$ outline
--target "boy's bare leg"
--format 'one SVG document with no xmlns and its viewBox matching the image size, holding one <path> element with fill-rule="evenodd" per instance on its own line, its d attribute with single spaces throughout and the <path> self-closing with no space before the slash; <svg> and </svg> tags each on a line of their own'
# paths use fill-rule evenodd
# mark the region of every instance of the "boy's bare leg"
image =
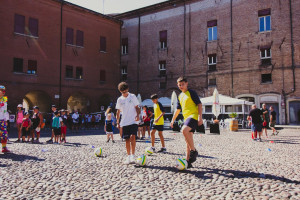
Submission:
<svg viewBox="0 0 300 200">
<path fill-rule="evenodd" d="M 165 148 L 165 144 L 163 135 L 163 131 L 159 131 L 158 133 L 160 138 L 161 143 L 163 148 Z"/>
<path fill-rule="evenodd" d="M 125 140 L 126 144 L 127 155 L 130 155 L 130 148 L 131 138 L 129 138 Z"/>
<path fill-rule="evenodd" d="M 133 156 L 135 154 L 136 140 L 135 135 L 131 135 L 130 137 L 131 147 L 131 152 Z"/>
<path fill-rule="evenodd" d="M 189 127 L 185 125 L 184 125 L 182 129 L 183 134 L 185 138 L 186 142 L 188 145 L 190 149 L 194 151 L 195 150 L 193 138 L 193 133 L 190 132 L 192 129 Z"/>
<path fill-rule="evenodd" d="M 153 129 L 151 133 L 151 139 L 152 147 L 156 146 L 155 145 L 155 135 L 156 129 Z"/>
</svg>

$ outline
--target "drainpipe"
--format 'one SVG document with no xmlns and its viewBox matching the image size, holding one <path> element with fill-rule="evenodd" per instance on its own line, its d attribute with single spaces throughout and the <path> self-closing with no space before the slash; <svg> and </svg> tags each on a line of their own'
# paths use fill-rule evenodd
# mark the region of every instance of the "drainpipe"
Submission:
<svg viewBox="0 0 300 200">
<path fill-rule="evenodd" d="M 230 2 L 230 29 L 231 33 L 230 31 L 231 36 L 229 37 L 231 37 L 230 42 L 231 40 L 231 48 L 230 46 L 231 50 L 231 96 L 234 97 L 234 93 L 233 88 L 234 90 L 233 81 L 233 57 L 234 59 L 233 54 L 233 24 L 232 9 L 232 0 Z"/>
<path fill-rule="evenodd" d="M 184 0 L 184 39 L 183 46 L 184 44 L 183 48 L 184 46 L 183 51 L 183 62 L 184 60 L 183 67 L 183 76 L 185 76 L 186 70 L 186 58 L 185 54 L 186 50 L 186 4 Z"/>
<path fill-rule="evenodd" d="M 138 55 L 137 53 L 138 57 L 137 72 L 137 94 L 139 93 L 140 81 L 140 29 L 141 21 L 141 17 L 139 14 L 138 21 Z"/>
<path fill-rule="evenodd" d="M 286 96 L 290 94 L 295 92 L 296 91 L 295 74 L 295 68 L 294 51 L 294 46 L 293 29 L 293 23 L 292 6 L 292 2 L 293 1 L 289 0 L 290 16 L 290 24 L 291 42 L 291 50 L 292 66 L 291 65 L 293 76 L 293 87 L 291 91 L 286 93 L 283 88 L 282 92 L 284 100 L 284 104 L 286 109 L 285 110 L 285 124 L 287 124 L 287 111 L 288 107 L 286 103 L 287 101 Z"/>
<path fill-rule="evenodd" d="M 59 108 L 61 108 L 61 103 L 62 95 L 61 97 L 62 91 L 62 30 L 63 26 L 62 28 L 63 18 L 63 8 L 64 0 L 61 0 L 61 11 L 60 26 L 60 69 L 59 84 Z"/>
</svg>

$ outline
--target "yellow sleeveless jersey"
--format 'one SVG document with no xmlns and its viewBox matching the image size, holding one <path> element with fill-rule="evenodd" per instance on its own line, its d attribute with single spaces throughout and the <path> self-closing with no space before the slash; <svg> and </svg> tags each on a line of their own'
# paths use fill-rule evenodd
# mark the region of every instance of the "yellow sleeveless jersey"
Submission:
<svg viewBox="0 0 300 200">
<path fill-rule="evenodd" d="M 155 106 L 153 106 L 154 112 L 154 120 L 155 120 L 164 112 L 164 108 L 160 102 L 159 102 L 153 105 Z M 155 125 L 164 125 L 164 117 L 162 116 L 157 123 L 154 122 Z"/>
<path fill-rule="evenodd" d="M 201 102 L 196 92 L 190 89 L 184 93 L 182 92 L 178 97 L 178 102 L 177 109 L 181 109 L 184 119 L 185 120 L 189 118 L 194 118 L 192 119 L 198 120 L 198 104 L 201 104 Z"/>
</svg>

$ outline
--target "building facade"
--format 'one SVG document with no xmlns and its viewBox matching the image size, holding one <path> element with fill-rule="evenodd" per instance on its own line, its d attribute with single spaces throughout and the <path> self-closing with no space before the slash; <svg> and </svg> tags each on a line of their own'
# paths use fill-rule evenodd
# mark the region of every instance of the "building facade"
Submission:
<svg viewBox="0 0 300 200">
<path fill-rule="evenodd" d="M 35 105 L 40 106 L 41 111 L 46 112 L 50 111 L 52 103 L 62 108 L 73 110 L 79 109 L 83 112 L 100 110 L 100 106 L 105 106 L 117 97 L 117 86 L 120 75 L 120 35 L 121 21 L 60 0 L 15 0 L 1 2 L 0 13 L 1 27 L 0 32 L 0 51 L 1 69 L 0 84 L 7 86 L 7 95 L 9 99 L 9 110 L 15 111 L 17 105 L 23 102 L 24 106 L 30 109 Z"/>
<path fill-rule="evenodd" d="M 300 118 L 300 20 L 300 1 L 289 1 L 285 2 L 269 0 L 256 0 L 252 1 L 242 0 L 188 0 L 184 1 L 178 0 L 172 0 L 115 16 L 124 21 L 121 33 L 121 67 L 122 79 L 127 81 L 134 92 L 141 94 L 143 99 L 148 98 L 153 93 L 157 93 L 161 96 L 170 96 L 173 90 L 178 91 L 176 84 L 176 79 L 183 75 L 188 78 L 190 87 L 198 92 L 201 97 L 211 96 L 215 87 L 222 94 L 251 101 L 260 107 L 262 103 L 274 106 L 278 117 L 277 122 L 281 124 L 299 124 Z"/>
</svg>

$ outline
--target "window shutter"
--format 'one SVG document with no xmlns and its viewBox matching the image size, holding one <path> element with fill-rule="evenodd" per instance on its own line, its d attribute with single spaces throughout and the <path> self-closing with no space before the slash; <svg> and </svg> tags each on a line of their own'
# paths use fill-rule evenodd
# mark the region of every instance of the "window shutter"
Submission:
<svg viewBox="0 0 300 200">
<path fill-rule="evenodd" d="M 159 33 L 160 37 L 160 42 L 164 42 L 167 41 L 167 32 L 165 29 L 164 31 L 160 31 Z"/>
<path fill-rule="evenodd" d="M 106 37 L 102 37 L 101 35 L 100 40 L 100 51 L 102 51 L 106 52 Z"/>
<path fill-rule="evenodd" d="M 76 37 L 76 45 L 79 46 L 83 46 L 84 42 L 84 35 L 83 31 L 77 30 Z"/>
<path fill-rule="evenodd" d="M 217 26 L 217 20 L 212 20 L 207 22 L 207 26 L 208 28 L 211 27 Z"/>
<path fill-rule="evenodd" d="M 66 33 L 66 43 L 68 44 L 72 44 L 73 46 L 73 29 L 71 28 L 67 28 Z"/>
<path fill-rule="evenodd" d="M 128 44 L 128 38 L 123 38 L 122 41 L 122 46 L 127 46 Z"/>
<path fill-rule="evenodd" d="M 24 34 L 25 32 L 25 16 L 20 15 L 16 14 L 15 15 L 15 21 L 14 32 Z"/>
<path fill-rule="evenodd" d="M 271 15 L 271 9 L 269 8 L 267 9 L 260 10 L 259 9 L 258 14 L 259 17 L 264 16 Z"/>
<path fill-rule="evenodd" d="M 30 18 L 29 19 L 29 34 L 33 36 L 36 36 L 37 38 L 38 34 L 38 19 Z"/>
<path fill-rule="evenodd" d="M 100 81 L 106 81 L 106 71 L 104 70 L 100 70 Z"/>
</svg>

